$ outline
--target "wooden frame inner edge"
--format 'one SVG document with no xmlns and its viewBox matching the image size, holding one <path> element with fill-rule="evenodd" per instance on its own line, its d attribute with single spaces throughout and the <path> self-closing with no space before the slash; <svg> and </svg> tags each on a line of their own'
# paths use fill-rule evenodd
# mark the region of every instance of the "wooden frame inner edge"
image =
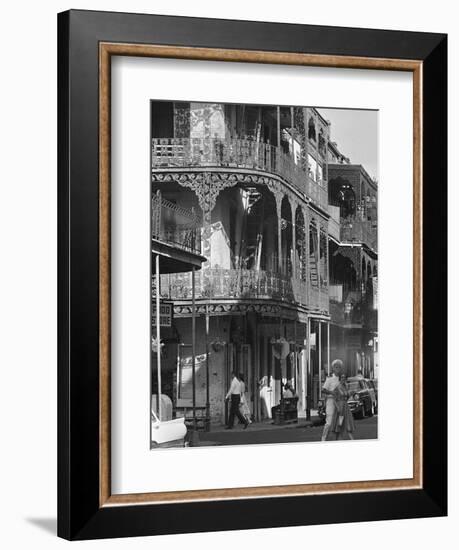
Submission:
<svg viewBox="0 0 459 550">
<path fill-rule="evenodd" d="M 422 488 L 423 467 L 422 462 L 422 400 L 413 399 L 413 477 L 408 479 L 395 479 L 367 481 L 217 489 L 112 495 L 111 490 L 110 353 L 110 138 L 111 56 L 115 55 L 276 64 L 405 71 L 413 72 L 413 285 L 413 385 L 414 395 L 422 395 L 422 166 L 422 61 L 412 60 L 275 52 L 168 46 L 160 45 L 101 42 L 99 46 L 99 280 L 99 343 L 100 451 L 99 470 L 100 474 L 99 495 L 99 506 L 111 506 L 213 500 L 310 495 L 331 493 L 410 489 Z"/>
</svg>

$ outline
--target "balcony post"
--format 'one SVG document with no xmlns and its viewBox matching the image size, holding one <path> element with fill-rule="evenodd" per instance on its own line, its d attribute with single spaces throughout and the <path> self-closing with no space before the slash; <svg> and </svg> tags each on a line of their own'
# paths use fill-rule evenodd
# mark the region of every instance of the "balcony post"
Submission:
<svg viewBox="0 0 459 550">
<path fill-rule="evenodd" d="M 308 126 L 308 108 L 304 106 L 303 110 L 304 132 L 304 150 L 303 154 L 304 160 L 304 170 L 306 174 L 307 181 L 308 195 L 309 193 L 310 186 L 309 183 L 309 149 Z"/>
<path fill-rule="evenodd" d="M 196 437 L 196 371 L 195 359 L 196 351 L 196 319 L 195 296 L 195 268 L 193 265 L 192 270 L 192 398 L 193 420 L 193 438 Z"/>
<path fill-rule="evenodd" d="M 295 280 L 299 277 L 297 277 L 296 254 L 296 204 L 293 204 L 292 223 L 292 247 L 293 251 L 292 270 L 293 279 Z"/>
<path fill-rule="evenodd" d="M 311 342 L 310 344 L 311 336 L 311 320 L 308 316 L 307 327 L 307 343 L 308 353 L 306 373 L 306 419 L 309 420 L 311 419 L 311 381 L 312 383 L 311 376 Z"/>
<path fill-rule="evenodd" d="M 282 220 L 281 215 L 282 193 L 278 191 L 275 195 L 276 203 L 277 216 L 278 230 L 278 270 L 279 274 L 282 273 Z"/>
<path fill-rule="evenodd" d="M 281 146 L 281 134 L 280 115 L 280 106 L 277 106 L 277 147 L 280 148 Z"/>
<path fill-rule="evenodd" d="M 209 384 L 210 380 L 209 371 L 209 327 L 209 306 L 210 305 L 206 304 L 205 329 L 206 327 L 206 432 L 209 428 L 210 418 L 210 391 Z"/>
<path fill-rule="evenodd" d="M 157 362 L 157 384 L 158 418 L 161 423 L 162 417 L 162 409 L 161 396 L 162 392 L 161 381 L 161 356 L 160 333 L 160 275 L 159 258 L 159 254 L 156 254 L 155 262 L 156 292 L 156 340 Z"/>
<path fill-rule="evenodd" d="M 317 322 L 319 326 L 318 337 L 318 383 L 319 387 L 318 389 L 319 395 L 319 399 L 321 399 L 322 395 L 322 379 L 321 381 L 322 373 L 322 321 Z"/>
<path fill-rule="evenodd" d="M 319 296 L 319 303 L 320 301 L 321 282 L 320 278 L 321 272 L 320 251 L 320 223 L 318 222 L 316 223 L 317 241 L 317 273 Z"/>
</svg>

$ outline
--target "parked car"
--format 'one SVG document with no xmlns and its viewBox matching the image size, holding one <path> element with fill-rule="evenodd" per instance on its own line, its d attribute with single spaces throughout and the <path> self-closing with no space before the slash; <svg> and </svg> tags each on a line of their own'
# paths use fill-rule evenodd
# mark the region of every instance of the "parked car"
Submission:
<svg viewBox="0 0 459 550">
<path fill-rule="evenodd" d="M 348 404 L 351 411 L 356 418 L 363 418 L 366 416 L 373 416 L 376 407 L 377 411 L 377 406 L 374 389 L 370 390 L 366 379 L 359 377 L 350 377 L 347 379 L 348 391 L 350 392 L 350 396 L 348 400 Z"/>
<path fill-rule="evenodd" d="M 183 417 L 170 420 L 160 421 L 154 411 L 152 409 L 151 426 L 151 448 L 159 447 L 184 446 L 185 437 L 187 432 L 187 429 L 185 425 L 185 418 Z"/>
</svg>

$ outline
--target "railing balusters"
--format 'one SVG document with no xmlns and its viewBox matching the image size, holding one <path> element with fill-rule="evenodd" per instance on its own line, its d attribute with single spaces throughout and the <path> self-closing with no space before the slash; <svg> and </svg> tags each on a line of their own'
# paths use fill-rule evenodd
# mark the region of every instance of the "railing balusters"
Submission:
<svg viewBox="0 0 459 550">
<path fill-rule="evenodd" d="M 237 165 L 244 168 L 261 170 L 276 174 L 284 178 L 299 191 L 309 197 L 324 208 L 327 208 L 328 200 L 326 189 L 318 183 L 311 180 L 307 173 L 288 155 L 278 146 L 246 139 L 194 138 L 153 138 L 152 143 L 152 167 L 176 166 L 185 167 L 190 167 L 203 165 L 210 166 L 214 165 L 219 166 Z"/>
</svg>

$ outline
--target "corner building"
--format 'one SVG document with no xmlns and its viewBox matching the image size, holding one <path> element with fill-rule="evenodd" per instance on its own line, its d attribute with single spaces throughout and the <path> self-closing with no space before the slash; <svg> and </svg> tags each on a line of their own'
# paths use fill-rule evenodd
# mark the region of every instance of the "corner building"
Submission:
<svg viewBox="0 0 459 550">
<path fill-rule="evenodd" d="M 304 416 L 316 405 L 322 380 L 330 365 L 329 337 L 329 226 L 337 232 L 329 213 L 328 167 L 329 125 L 314 108 L 274 106 L 232 105 L 208 103 L 151 102 L 152 194 L 160 191 L 163 198 L 179 207 L 191 210 L 200 218 L 202 255 L 207 259 L 195 276 L 195 295 L 196 351 L 195 370 L 196 405 L 207 409 L 212 423 L 225 423 L 228 412 L 224 401 L 232 370 L 243 374 L 253 416 L 257 421 L 269 417 L 272 407 L 280 402 L 283 384 L 290 381 L 299 398 L 298 413 Z M 160 285 L 161 299 L 173 303 L 173 326 L 163 331 L 164 348 L 162 362 L 163 392 L 170 396 L 176 409 L 189 405 L 192 398 L 191 334 L 193 305 L 191 272 L 162 275 Z"/>
</svg>

